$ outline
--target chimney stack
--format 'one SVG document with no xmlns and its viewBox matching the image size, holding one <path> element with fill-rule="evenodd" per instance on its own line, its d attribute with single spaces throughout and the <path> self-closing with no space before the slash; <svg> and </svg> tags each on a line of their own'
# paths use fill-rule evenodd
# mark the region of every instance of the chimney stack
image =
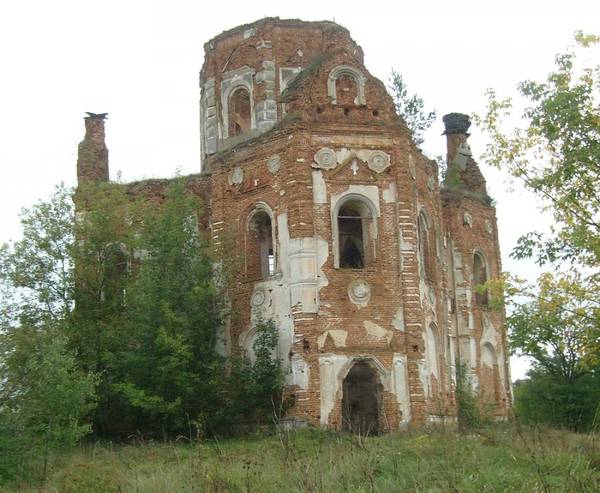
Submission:
<svg viewBox="0 0 600 493">
<path fill-rule="evenodd" d="M 469 116 L 461 113 L 451 113 L 443 116 L 443 121 L 445 128 L 444 134 L 447 138 L 447 163 L 453 162 L 457 157 L 457 151 L 468 148 L 467 140 L 469 136 L 468 130 L 471 124 Z M 462 160 L 459 155 L 459 160 Z"/>
<path fill-rule="evenodd" d="M 86 181 L 100 182 L 109 180 L 108 150 L 105 143 L 105 123 L 106 113 L 98 114 L 88 112 L 85 118 L 85 135 L 83 140 L 79 145 L 78 150 L 77 171 L 78 183 L 82 183 Z"/>
<path fill-rule="evenodd" d="M 473 158 L 471 150 L 467 141 L 469 135 L 468 130 L 471 124 L 469 116 L 461 113 L 451 113 L 442 117 L 445 128 L 444 134 L 447 139 L 447 168 L 444 181 L 444 188 L 447 190 L 460 191 L 474 197 L 478 197 L 488 204 L 491 200 L 487 194 L 486 183 L 477 164 Z"/>
</svg>

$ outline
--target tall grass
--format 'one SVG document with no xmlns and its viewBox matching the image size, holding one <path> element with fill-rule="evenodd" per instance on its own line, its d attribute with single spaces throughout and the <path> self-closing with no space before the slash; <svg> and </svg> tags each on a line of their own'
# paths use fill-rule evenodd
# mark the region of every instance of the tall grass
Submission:
<svg viewBox="0 0 600 493">
<path fill-rule="evenodd" d="M 534 492 L 538 491 L 577 492 L 600 491 L 600 448 L 590 437 L 561 431 L 517 428 L 512 425 L 495 425 L 466 435 L 442 430 L 414 430 L 407 433 L 357 439 L 354 435 L 311 429 L 283 431 L 273 436 L 238 439 L 164 443 L 139 441 L 131 444 L 88 443 L 69 453 L 54 458 L 46 484 L 15 483 L 5 491 L 90 492 L 344 492 Z"/>
</svg>

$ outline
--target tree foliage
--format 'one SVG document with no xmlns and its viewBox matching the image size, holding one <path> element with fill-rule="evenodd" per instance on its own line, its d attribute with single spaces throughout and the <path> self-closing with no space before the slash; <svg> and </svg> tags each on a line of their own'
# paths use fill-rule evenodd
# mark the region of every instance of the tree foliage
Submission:
<svg viewBox="0 0 600 493">
<path fill-rule="evenodd" d="M 419 146 L 424 143 L 423 134 L 432 124 L 437 116 L 435 111 L 428 112 L 424 111 L 425 104 L 422 98 L 415 94 L 409 96 L 406 84 L 401 74 L 395 70 L 392 70 L 389 80 L 389 89 L 391 92 L 398 115 L 403 119 L 409 129 L 416 144 Z"/>
<path fill-rule="evenodd" d="M 143 255 L 127 288 L 126 303 L 129 309 L 124 326 L 124 343 L 114 353 L 114 365 L 121 380 L 113 385 L 138 413 L 138 418 L 147 423 L 156 423 L 170 431 L 179 431 L 185 428 L 190 420 L 205 419 L 214 411 L 219 385 L 223 375 L 223 362 L 216 349 L 221 324 L 221 308 L 212 273 L 212 261 L 207 240 L 198 232 L 199 205 L 196 200 L 185 195 L 184 183 L 179 179 L 168 190 L 163 204 L 144 204 L 141 228 L 132 248 Z"/>
<path fill-rule="evenodd" d="M 554 215 L 555 225 L 550 235 L 533 232 L 521 239 L 514 253 L 518 257 L 536 257 L 539 263 L 558 261 L 578 261 L 598 274 L 600 263 L 600 199 L 598 185 L 600 178 L 600 65 L 585 61 L 586 55 L 598 55 L 600 37 L 576 33 L 577 48 L 556 56 L 555 69 L 544 82 L 524 81 L 518 87 L 520 96 L 528 103 L 520 115 L 514 115 L 512 99 L 499 99 L 493 90 L 488 90 L 488 111 L 476 120 L 490 138 L 484 157 L 487 162 L 507 171 L 546 203 L 546 208 Z M 506 131 L 506 120 L 518 118 L 523 124 Z"/>
<path fill-rule="evenodd" d="M 258 325 L 254 361 L 233 358 L 229 366 L 218 350 L 225 317 L 230 316 L 222 289 L 223 273 L 231 269 L 221 266 L 219 279 L 215 275 L 215 259 L 207 239 L 197 225 L 202 213 L 198 201 L 186 193 L 184 180 L 176 179 L 167 187 L 163 201 L 128 197 L 125 188 L 117 184 L 91 184 L 79 188 L 76 194 L 60 186 L 49 202 L 41 202 L 23 213 L 23 240 L 0 246 L 0 457 L 0 479 L 8 479 L 42 458 L 45 465 L 50 451 L 72 444 L 92 429 L 98 434 L 115 436 L 136 433 L 166 436 L 229 432 L 235 422 L 272 422 L 272 404 L 281 394 L 283 376 L 280 362 L 272 356 L 277 345 L 277 329 L 272 320 Z M 70 200 L 74 196 L 77 214 Z"/>
<path fill-rule="evenodd" d="M 510 286 L 511 312 L 507 320 L 512 350 L 533 358 L 533 368 L 528 374 L 529 379 L 518 386 L 516 394 L 516 408 L 524 418 L 579 429 L 590 427 L 599 404 L 598 383 L 600 340 L 600 304 L 597 297 L 600 287 L 600 139 L 600 65 L 589 54 L 598 54 L 600 38 L 578 32 L 575 37 L 578 46 L 556 56 L 554 69 L 543 82 L 527 80 L 518 85 L 519 95 L 526 103 L 521 114 L 515 115 L 512 99 L 500 99 L 489 89 L 487 113 L 475 119 L 490 138 L 484 157 L 488 163 L 505 170 L 539 198 L 555 220 L 549 233 L 534 231 L 520 238 L 512 254 L 515 258 L 533 258 L 541 265 L 548 265 L 556 272 L 540 276 L 536 287 Z M 511 127 L 507 122 L 519 121 L 522 125 Z"/>
</svg>

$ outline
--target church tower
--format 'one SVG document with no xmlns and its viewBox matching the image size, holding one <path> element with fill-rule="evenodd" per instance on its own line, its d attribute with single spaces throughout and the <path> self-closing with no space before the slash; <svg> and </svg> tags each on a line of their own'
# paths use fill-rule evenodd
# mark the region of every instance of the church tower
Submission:
<svg viewBox="0 0 600 493">
<path fill-rule="evenodd" d="M 467 147 L 468 116 L 454 114 L 445 119 L 449 166 L 445 184 L 439 185 L 437 164 L 423 156 L 396 112 L 384 85 L 366 70 L 362 51 L 345 28 L 330 22 L 307 22 L 269 18 L 224 32 L 205 44 L 205 61 L 200 75 L 202 167 L 211 182 L 210 224 L 213 241 L 218 244 L 233 236 L 243 258 L 232 301 L 237 314 L 228 334 L 229 351 L 239 347 L 251 354 L 257 320 L 273 319 L 280 332 L 278 356 L 289 366 L 288 387 L 296 402 L 291 413 L 297 419 L 327 426 L 382 432 L 429 420 L 447 420 L 456 415 L 454 393 L 457 360 L 466 362 L 473 382 L 494 405 L 496 415 L 505 416 L 510 405 L 502 316 L 488 309 L 487 296 L 478 294 L 473 286 L 499 274 L 500 267 L 495 216 L 485 189 L 485 182 Z"/>
</svg>

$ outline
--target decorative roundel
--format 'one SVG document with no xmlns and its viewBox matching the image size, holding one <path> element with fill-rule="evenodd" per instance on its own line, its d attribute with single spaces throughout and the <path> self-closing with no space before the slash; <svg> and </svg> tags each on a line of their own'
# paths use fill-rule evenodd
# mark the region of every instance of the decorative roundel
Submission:
<svg viewBox="0 0 600 493">
<path fill-rule="evenodd" d="M 322 148 L 315 154 L 314 159 L 320 168 L 328 170 L 335 168 L 337 164 L 337 161 L 335 153 L 332 149 L 326 148 Z"/>
<path fill-rule="evenodd" d="M 362 306 L 366 306 L 369 302 L 371 293 L 371 289 L 369 285 L 366 281 L 362 280 L 355 280 L 349 285 L 348 290 L 348 294 L 351 302 L 358 305 Z"/>
<path fill-rule="evenodd" d="M 268 159 L 267 164 L 268 169 L 272 174 L 276 174 L 280 168 L 281 166 L 281 159 L 279 155 L 275 154 Z"/>
<path fill-rule="evenodd" d="M 463 224 L 469 227 L 472 227 L 473 223 L 473 219 L 472 215 L 468 212 L 465 212 L 463 218 Z"/>
<path fill-rule="evenodd" d="M 492 224 L 489 220 L 485 220 L 484 227 L 485 227 L 485 231 L 489 234 L 492 234 L 493 230 Z"/>
<path fill-rule="evenodd" d="M 235 167 L 233 171 L 229 174 L 228 181 L 230 185 L 240 185 L 243 181 L 244 177 L 244 173 L 242 168 L 239 167 Z"/>
<path fill-rule="evenodd" d="M 380 173 L 384 171 L 390 164 L 390 156 L 386 153 L 382 151 L 373 151 L 370 156 L 367 163 L 369 168 L 375 172 Z"/>
<path fill-rule="evenodd" d="M 251 302 L 252 306 L 257 307 L 261 306 L 265 301 L 266 296 L 265 295 L 264 291 L 260 290 L 258 290 L 252 295 L 251 300 Z"/>
</svg>

